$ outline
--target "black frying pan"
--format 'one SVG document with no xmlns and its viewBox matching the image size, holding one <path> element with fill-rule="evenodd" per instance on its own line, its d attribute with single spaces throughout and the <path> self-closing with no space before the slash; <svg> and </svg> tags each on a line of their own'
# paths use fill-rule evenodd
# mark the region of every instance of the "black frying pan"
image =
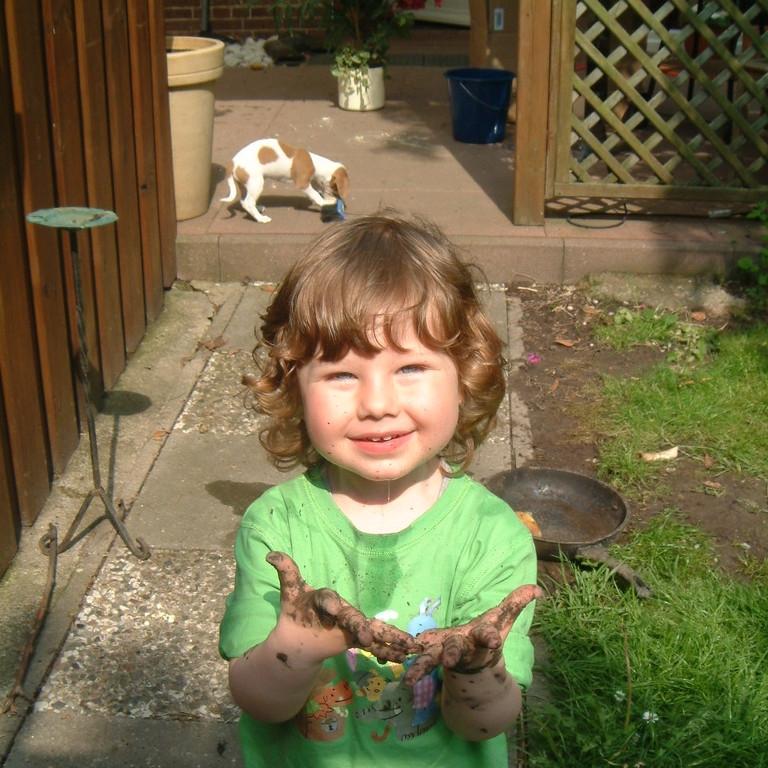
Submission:
<svg viewBox="0 0 768 768">
<path fill-rule="evenodd" d="M 542 533 L 533 537 L 539 559 L 556 560 L 563 556 L 575 561 L 586 560 L 600 562 L 611 568 L 617 578 L 634 589 L 639 597 L 650 597 L 651 589 L 630 567 L 609 556 L 606 546 L 618 536 L 629 520 L 629 511 L 622 497 L 613 489 L 598 480 L 575 472 L 543 468 L 524 468 L 499 473 L 488 480 L 486 484 L 491 491 L 504 500 L 517 512 L 526 512 L 532 516 Z"/>
</svg>

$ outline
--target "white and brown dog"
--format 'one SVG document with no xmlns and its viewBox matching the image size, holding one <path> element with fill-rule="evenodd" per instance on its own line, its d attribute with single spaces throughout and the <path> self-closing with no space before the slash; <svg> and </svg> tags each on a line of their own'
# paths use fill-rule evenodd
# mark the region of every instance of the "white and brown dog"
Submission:
<svg viewBox="0 0 768 768">
<path fill-rule="evenodd" d="M 228 196 L 220 200 L 224 202 L 233 202 L 241 191 L 240 205 L 257 221 L 263 223 L 271 222 L 271 218 L 263 214 L 256 205 L 263 190 L 265 178 L 290 180 L 313 202 L 320 206 L 334 204 L 338 197 L 345 201 L 349 187 L 349 178 L 347 170 L 342 164 L 300 148 L 296 148 L 274 138 L 255 140 L 236 153 L 227 168 Z"/>
</svg>

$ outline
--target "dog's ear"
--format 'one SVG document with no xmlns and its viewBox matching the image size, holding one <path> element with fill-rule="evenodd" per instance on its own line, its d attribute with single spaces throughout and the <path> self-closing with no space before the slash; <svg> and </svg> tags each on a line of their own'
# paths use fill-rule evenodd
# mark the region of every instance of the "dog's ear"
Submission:
<svg viewBox="0 0 768 768">
<path fill-rule="evenodd" d="M 345 201 L 349 190 L 349 176 L 347 170 L 342 166 L 333 173 L 331 179 L 331 187 L 336 195 L 338 197 Z"/>
</svg>

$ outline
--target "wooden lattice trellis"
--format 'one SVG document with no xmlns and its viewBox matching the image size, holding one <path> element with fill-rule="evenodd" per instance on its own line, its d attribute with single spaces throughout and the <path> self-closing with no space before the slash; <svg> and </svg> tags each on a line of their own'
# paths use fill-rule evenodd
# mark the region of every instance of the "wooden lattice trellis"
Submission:
<svg viewBox="0 0 768 768">
<path fill-rule="evenodd" d="M 576 3 L 565 0 L 561 4 L 559 112 L 555 166 L 550 191 L 556 195 L 752 200 L 768 195 L 768 0 L 580 0 Z"/>
</svg>

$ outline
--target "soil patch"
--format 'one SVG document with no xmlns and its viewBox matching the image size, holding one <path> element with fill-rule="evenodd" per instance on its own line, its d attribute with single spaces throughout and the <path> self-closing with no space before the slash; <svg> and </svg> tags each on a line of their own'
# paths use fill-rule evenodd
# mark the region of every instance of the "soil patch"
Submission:
<svg viewBox="0 0 768 768">
<path fill-rule="evenodd" d="M 595 408 L 602 379 L 605 374 L 624 377 L 641 374 L 651 366 L 665 362 L 665 353 L 657 347 L 645 346 L 617 352 L 592 339 L 592 326 L 623 304 L 605 297 L 595 298 L 586 288 L 533 286 L 510 289 L 523 303 L 522 323 L 526 362 L 515 375 L 512 385 L 528 408 L 532 431 L 534 457 L 529 465 L 570 470 L 594 476 L 599 437 L 590 422 L 590 410 Z M 668 465 L 658 486 L 645 498 L 627 498 L 632 518 L 624 536 L 665 508 L 676 507 L 688 521 L 712 536 L 721 566 L 734 576 L 744 577 L 743 559 L 748 555 L 763 560 L 768 554 L 768 505 L 765 481 L 731 472 L 715 472 L 700 462 L 683 456 Z M 712 319 L 713 324 L 722 324 L 722 318 Z"/>
</svg>

